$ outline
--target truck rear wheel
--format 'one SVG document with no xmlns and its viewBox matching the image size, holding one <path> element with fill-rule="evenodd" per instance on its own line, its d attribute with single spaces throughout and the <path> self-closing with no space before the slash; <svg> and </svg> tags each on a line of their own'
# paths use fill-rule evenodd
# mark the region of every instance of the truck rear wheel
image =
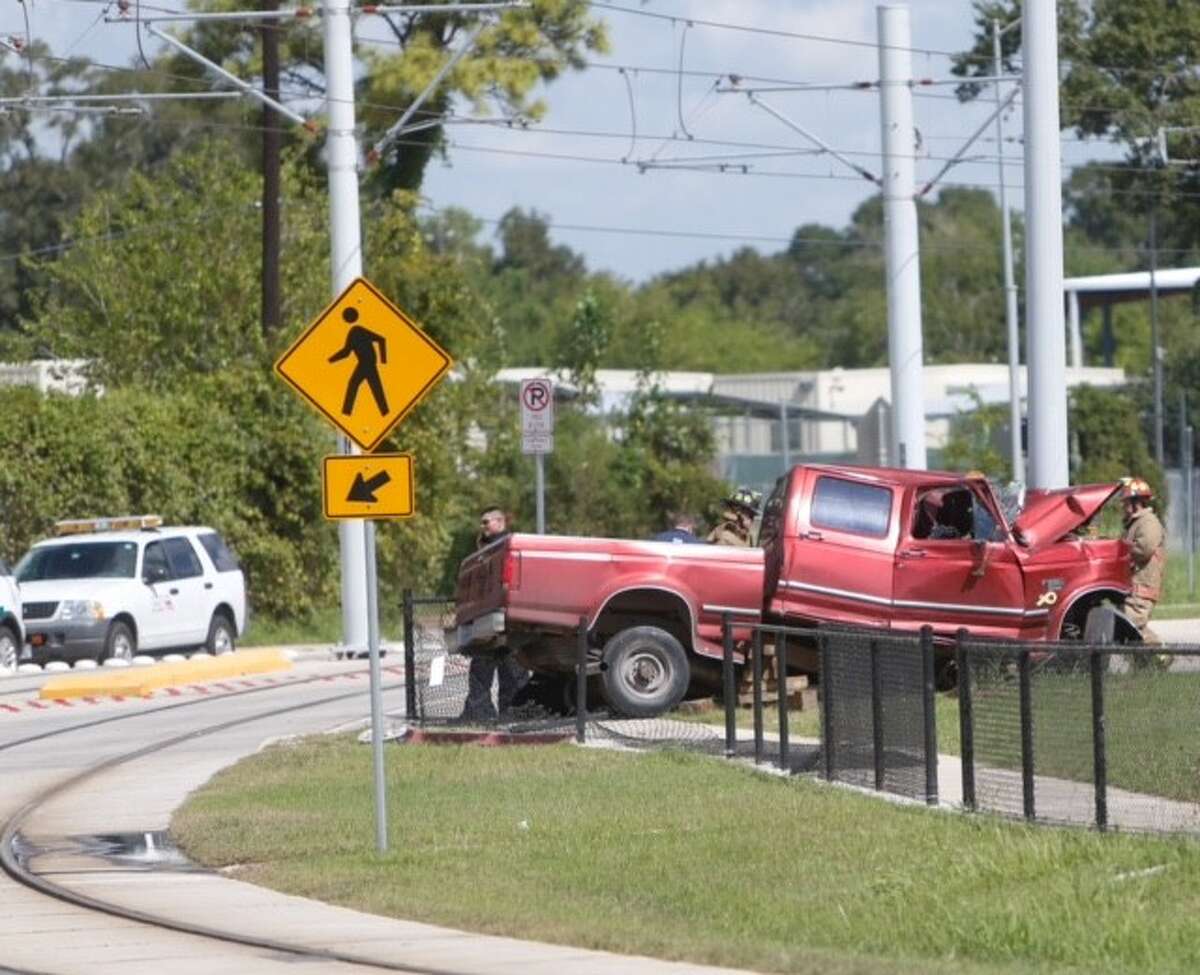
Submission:
<svg viewBox="0 0 1200 975">
<path fill-rule="evenodd" d="M 608 640 L 604 648 L 605 668 L 602 673 L 602 685 L 605 698 L 613 709 L 626 716 L 636 718 L 654 717 L 672 709 L 681 701 L 689 685 L 690 671 L 687 654 L 680 642 L 669 632 L 654 626 L 638 626 L 621 631 Z"/>
</svg>

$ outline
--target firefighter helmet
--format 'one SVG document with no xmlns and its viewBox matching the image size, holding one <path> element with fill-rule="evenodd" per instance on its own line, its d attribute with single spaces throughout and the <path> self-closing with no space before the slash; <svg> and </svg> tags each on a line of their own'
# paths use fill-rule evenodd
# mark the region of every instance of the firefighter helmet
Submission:
<svg viewBox="0 0 1200 975">
<path fill-rule="evenodd" d="M 747 487 L 741 486 L 726 499 L 726 503 L 730 506 L 746 512 L 752 516 L 757 515 L 762 501 L 762 494 Z"/>
<path fill-rule="evenodd" d="M 1154 495 L 1149 483 L 1140 477 L 1127 477 L 1122 479 L 1121 497 L 1123 501 L 1140 500 L 1147 503 L 1153 499 Z"/>
</svg>

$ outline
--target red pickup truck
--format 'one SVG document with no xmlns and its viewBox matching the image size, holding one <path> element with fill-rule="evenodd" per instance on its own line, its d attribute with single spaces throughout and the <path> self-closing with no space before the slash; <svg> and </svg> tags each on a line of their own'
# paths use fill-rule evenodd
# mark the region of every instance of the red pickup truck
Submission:
<svg viewBox="0 0 1200 975">
<path fill-rule="evenodd" d="M 719 672 L 721 615 L 802 625 L 837 622 L 910 631 L 930 624 L 938 637 L 949 638 L 961 627 L 982 636 L 1041 641 L 1082 637 L 1090 610 L 1106 602 L 1119 606 L 1130 589 L 1129 552 L 1121 540 L 1091 537 L 1087 526 L 1120 486 L 1108 483 L 1029 493 L 1012 522 L 985 477 L 884 468 L 802 464 L 781 477 L 764 508 L 758 548 L 746 549 L 578 537 L 513 535 L 467 558 L 460 569 L 457 593 L 458 647 L 465 653 L 507 645 L 533 671 L 566 676 L 572 669 L 578 619 L 586 617 L 591 651 L 606 698 L 617 711 L 638 717 L 673 708 L 691 683 L 711 685 Z M 1136 631 L 1117 616 L 1126 638 L 1137 639 Z M 796 657 L 814 666 L 816 654 Z"/>
<path fill-rule="evenodd" d="M 580 618 L 587 619 L 590 661 L 598 666 L 603 693 L 614 709 L 631 716 L 651 716 L 676 706 L 690 685 L 716 687 L 720 678 L 723 614 L 757 622 L 762 612 L 764 555 L 761 549 L 564 536 L 512 534 L 469 556 L 460 566 L 456 595 L 457 647 L 466 654 L 505 645 L 523 665 L 536 672 L 565 679 L 573 672 Z"/>
</svg>

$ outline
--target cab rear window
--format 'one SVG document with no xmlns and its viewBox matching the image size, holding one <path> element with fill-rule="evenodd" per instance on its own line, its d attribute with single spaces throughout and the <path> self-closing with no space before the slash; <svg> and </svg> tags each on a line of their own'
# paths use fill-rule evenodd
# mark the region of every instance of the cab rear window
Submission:
<svg viewBox="0 0 1200 975">
<path fill-rule="evenodd" d="M 240 570 L 240 566 L 236 557 L 226 544 L 221 536 L 215 532 L 198 535 L 198 539 L 218 572 L 227 572 Z"/>
<path fill-rule="evenodd" d="M 892 493 L 890 488 L 829 477 L 818 477 L 812 500 L 811 524 L 815 527 L 883 538 L 888 532 L 892 503 Z"/>
</svg>

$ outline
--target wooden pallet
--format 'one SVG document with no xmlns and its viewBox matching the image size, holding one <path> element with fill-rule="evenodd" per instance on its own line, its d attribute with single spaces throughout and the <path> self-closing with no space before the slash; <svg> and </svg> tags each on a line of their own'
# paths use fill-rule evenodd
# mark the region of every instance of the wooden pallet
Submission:
<svg viewBox="0 0 1200 975">
<path fill-rule="evenodd" d="M 786 695 L 792 707 L 802 710 L 817 707 L 817 690 L 809 687 L 807 676 L 801 675 L 794 675 L 787 678 L 784 686 Z M 773 678 L 768 681 L 764 676 L 762 699 L 764 705 L 777 703 L 780 695 L 780 683 Z M 750 706 L 754 701 L 752 681 L 746 680 L 739 685 L 737 700 L 739 705 Z"/>
</svg>

